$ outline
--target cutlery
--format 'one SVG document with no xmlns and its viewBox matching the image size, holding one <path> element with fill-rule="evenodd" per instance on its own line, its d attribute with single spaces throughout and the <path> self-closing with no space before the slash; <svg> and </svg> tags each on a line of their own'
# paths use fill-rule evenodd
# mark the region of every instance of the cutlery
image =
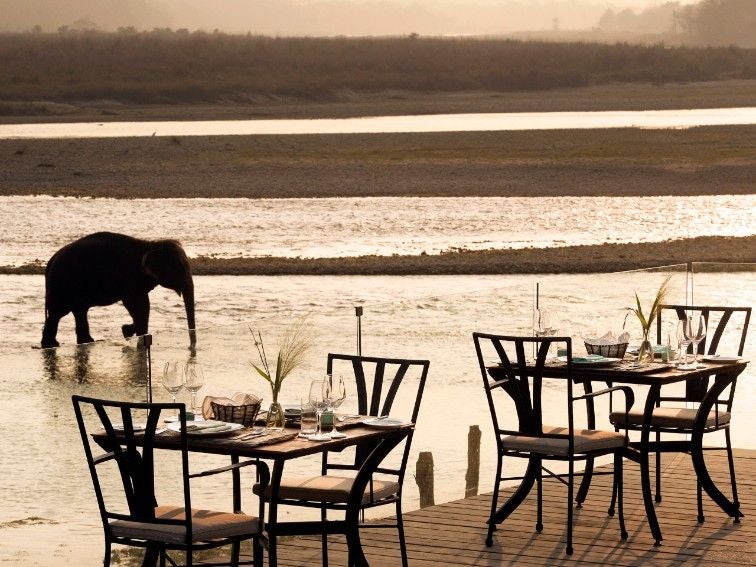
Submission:
<svg viewBox="0 0 756 567">
<path fill-rule="evenodd" d="M 230 426 L 227 424 L 219 424 L 221 425 L 203 426 L 187 426 L 187 432 L 210 432 L 223 430 L 230 429 Z"/>
<path fill-rule="evenodd" d="M 262 428 L 236 437 L 237 440 L 246 440 L 250 439 L 254 437 L 259 437 L 264 436 L 269 434 L 269 432 Z"/>
</svg>

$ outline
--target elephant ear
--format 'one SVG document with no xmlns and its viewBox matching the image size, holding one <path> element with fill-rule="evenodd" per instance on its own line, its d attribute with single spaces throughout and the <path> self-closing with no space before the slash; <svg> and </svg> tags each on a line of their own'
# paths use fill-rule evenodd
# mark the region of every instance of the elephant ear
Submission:
<svg viewBox="0 0 756 567">
<path fill-rule="evenodd" d="M 189 272 L 188 261 L 182 248 L 177 242 L 167 241 L 158 244 L 145 253 L 142 258 L 142 265 L 146 274 L 156 280 L 161 285 L 172 289 L 183 288 Z"/>
</svg>

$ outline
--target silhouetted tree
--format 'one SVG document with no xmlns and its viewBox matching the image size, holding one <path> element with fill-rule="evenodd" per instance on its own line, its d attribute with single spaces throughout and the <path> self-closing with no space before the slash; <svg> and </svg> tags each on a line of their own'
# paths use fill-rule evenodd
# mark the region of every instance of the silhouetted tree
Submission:
<svg viewBox="0 0 756 567">
<path fill-rule="evenodd" d="M 735 45 L 752 48 L 756 47 L 756 2 L 752 0 L 703 0 L 698 6 L 696 12 L 696 36 L 699 43 L 711 45 Z"/>
</svg>

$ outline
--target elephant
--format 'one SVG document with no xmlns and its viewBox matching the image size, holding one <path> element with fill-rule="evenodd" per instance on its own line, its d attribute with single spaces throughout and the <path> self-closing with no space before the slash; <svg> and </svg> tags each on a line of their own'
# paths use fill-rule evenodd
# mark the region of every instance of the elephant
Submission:
<svg viewBox="0 0 756 567">
<path fill-rule="evenodd" d="M 45 269 L 45 320 L 41 343 L 42 349 L 59 346 L 56 336 L 60 319 L 69 313 L 74 314 L 77 344 L 92 343 L 87 316 L 90 307 L 111 305 L 121 300 L 134 322 L 122 326 L 123 337 L 147 334 L 150 306 L 148 293 L 158 285 L 174 290 L 179 296 L 183 296 L 191 347 L 196 345 L 194 286 L 188 259 L 180 243 L 174 240 L 145 240 L 110 232 L 97 232 L 83 237 L 64 246 L 51 257 Z"/>
</svg>

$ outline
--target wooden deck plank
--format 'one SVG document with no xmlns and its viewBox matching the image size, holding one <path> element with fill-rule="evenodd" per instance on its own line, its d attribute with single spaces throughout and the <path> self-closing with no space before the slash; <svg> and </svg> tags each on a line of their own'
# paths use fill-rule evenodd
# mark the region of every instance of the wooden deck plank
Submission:
<svg viewBox="0 0 756 567">
<path fill-rule="evenodd" d="M 493 547 L 485 547 L 486 521 L 490 511 L 491 495 L 485 494 L 445 503 L 403 514 L 410 566 L 419 567 L 454 565 L 473 567 L 559 565 L 615 565 L 629 567 L 652 564 L 656 566 L 701 565 L 717 564 L 726 567 L 756 563 L 756 451 L 735 450 L 739 497 L 745 518 L 737 525 L 704 496 L 705 523 L 697 524 L 695 476 L 690 459 L 687 455 L 662 455 L 662 502 L 656 505 L 664 539 L 661 547 L 654 547 L 640 492 L 639 468 L 631 462 L 625 465 L 625 518 L 629 536 L 627 541 L 620 540 L 618 520 L 607 516 L 606 510 L 611 494 L 611 475 L 595 476 L 583 509 L 576 509 L 573 537 L 575 552 L 571 558 L 564 553 L 566 530 L 566 488 L 554 479 L 544 479 L 544 532 L 535 533 L 535 490 L 526 500 L 495 532 Z M 370 564 L 376 567 L 395 567 L 401 564 L 396 529 L 363 529 L 361 536 Z M 316 537 L 286 538 L 279 546 L 279 564 L 283 567 L 320 565 L 320 539 Z M 707 462 L 714 477 L 721 480 L 722 489 L 729 494 L 729 472 L 724 454 L 707 453 Z M 330 565 L 346 565 L 346 546 L 342 537 L 330 537 L 329 542 Z M 512 487 L 502 491 L 501 502 L 511 493 Z"/>
</svg>

